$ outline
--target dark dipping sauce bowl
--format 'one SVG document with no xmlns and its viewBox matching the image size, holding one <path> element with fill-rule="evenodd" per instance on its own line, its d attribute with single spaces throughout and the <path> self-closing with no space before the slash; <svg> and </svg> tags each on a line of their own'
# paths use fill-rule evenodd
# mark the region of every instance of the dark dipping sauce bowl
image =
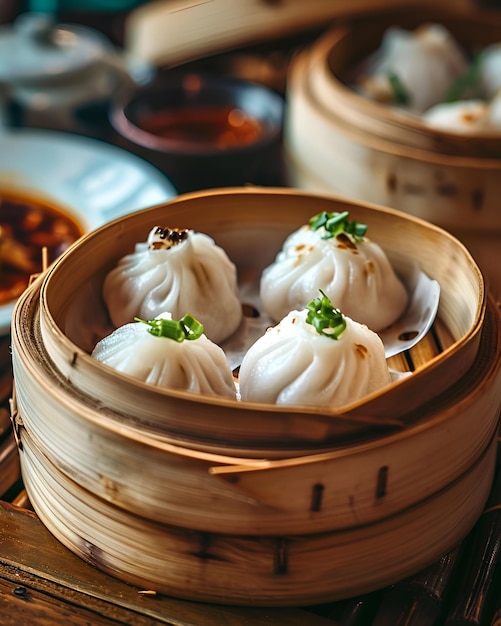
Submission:
<svg viewBox="0 0 501 626">
<path fill-rule="evenodd" d="M 117 135 L 116 143 L 153 164 L 168 177 L 179 193 L 219 187 L 250 185 L 279 186 L 283 184 L 283 171 L 281 155 L 281 146 L 284 106 L 283 97 L 266 86 L 231 77 L 220 77 L 192 73 L 160 79 L 111 104 L 110 121 Z"/>
</svg>

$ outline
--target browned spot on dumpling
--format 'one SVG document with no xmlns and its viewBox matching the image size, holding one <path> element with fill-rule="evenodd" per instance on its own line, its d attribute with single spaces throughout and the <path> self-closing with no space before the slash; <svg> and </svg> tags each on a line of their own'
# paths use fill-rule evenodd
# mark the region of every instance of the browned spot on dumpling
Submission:
<svg viewBox="0 0 501 626">
<path fill-rule="evenodd" d="M 464 112 L 462 116 L 462 121 L 465 123 L 469 123 L 475 121 L 477 117 L 470 112 Z"/>
<path fill-rule="evenodd" d="M 310 253 L 314 250 L 314 246 L 306 246 L 306 244 L 298 244 L 295 249 L 296 253 L 296 255 L 294 263 L 296 266 L 300 265 L 303 260 L 303 258 L 306 254 Z"/>
<path fill-rule="evenodd" d="M 366 275 L 369 276 L 375 273 L 375 267 L 374 263 L 370 260 L 369 260 L 365 262 L 364 270 Z"/>
<path fill-rule="evenodd" d="M 368 355 L 368 351 L 367 347 L 361 344 L 355 344 L 354 348 L 355 348 L 356 355 L 362 359 L 366 359 Z"/>
<path fill-rule="evenodd" d="M 310 247 L 303 243 L 301 243 L 296 246 L 295 250 L 297 254 L 309 253 L 314 250 L 314 246 L 310 245 Z"/>
<path fill-rule="evenodd" d="M 157 226 L 150 234 L 148 238 L 148 249 L 152 250 L 169 249 L 180 244 L 188 238 L 189 232 L 187 229 L 161 227 Z"/>
<path fill-rule="evenodd" d="M 462 121 L 466 124 L 468 124 L 476 122 L 480 117 L 480 115 L 481 115 L 479 111 L 475 112 L 471 111 L 465 111 L 467 112 L 463 112 L 462 117 L 461 115 Z"/>
<path fill-rule="evenodd" d="M 340 233 L 336 235 L 337 247 L 341 249 L 348 249 L 354 252 L 359 253 L 356 245 L 350 237 L 345 233 Z"/>
</svg>

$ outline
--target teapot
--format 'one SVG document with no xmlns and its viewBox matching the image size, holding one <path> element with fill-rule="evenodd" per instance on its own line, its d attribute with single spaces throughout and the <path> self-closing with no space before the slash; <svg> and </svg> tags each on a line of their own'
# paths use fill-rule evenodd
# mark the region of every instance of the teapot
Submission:
<svg viewBox="0 0 501 626">
<path fill-rule="evenodd" d="M 147 82 L 153 77 L 153 69 L 145 62 L 128 58 L 120 51 L 100 32 L 92 28 L 76 24 L 55 24 L 51 15 L 40 13 L 22 13 L 12 24 L 0 27 L 0 126 L 22 126 L 70 131 L 88 135 L 99 135 L 99 127 L 92 127 L 101 122 L 108 102 L 120 89 L 130 89 Z"/>
</svg>

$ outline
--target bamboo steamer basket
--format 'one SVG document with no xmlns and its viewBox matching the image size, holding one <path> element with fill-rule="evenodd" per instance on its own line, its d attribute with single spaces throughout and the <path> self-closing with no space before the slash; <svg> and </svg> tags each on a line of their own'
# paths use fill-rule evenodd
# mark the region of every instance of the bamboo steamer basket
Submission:
<svg viewBox="0 0 501 626">
<path fill-rule="evenodd" d="M 28 289 L 16 306 L 13 322 L 12 347 L 16 395 L 14 404 L 23 476 L 33 507 L 50 530 L 78 555 L 126 581 L 181 597 L 227 603 L 272 605 L 303 604 L 345 597 L 390 584 L 432 562 L 464 537 L 480 513 L 492 481 L 501 389 L 499 382 L 500 319 L 492 299 L 485 296 L 482 275 L 464 245 L 440 228 L 390 209 L 290 190 L 244 188 L 191 194 L 112 222 L 80 240 Z M 416 365 L 413 374 L 341 412 L 241 403 L 152 388 L 95 362 L 88 354 L 94 341 L 103 333 L 105 313 L 99 292 L 106 273 L 154 224 L 181 224 L 211 234 L 237 264 L 241 283 L 256 281 L 289 233 L 318 211 L 344 211 L 369 225 L 371 236 L 396 258 L 401 254 L 415 256 L 424 270 L 441 284 L 441 304 L 433 333 L 411 352 Z M 403 369 L 409 360 L 396 358 L 394 365 Z"/>
<path fill-rule="evenodd" d="M 399 514 L 376 524 L 338 532 L 305 535 L 256 538 L 251 536 L 209 534 L 156 524 L 149 520 L 129 515 L 105 501 L 95 498 L 58 470 L 38 449 L 29 436 L 24 435 L 23 474 L 31 502 L 45 525 L 59 540 L 88 562 L 141 588 L 195 600 L 231 604 L 277 606 L 295 606 L 336 600 L 373 591 L 400 580 L 434 561 L 439 554 L 455 546 L 471 528 L 481 513 L 489 492 L 495 466 L 496 442 L 492 442 L 471 468 L 455 482 L 416 508 L 410 507 Z"/>
<path fill-rule="evenodd" d="M 437 224 L 451 232 L 467 245 L 483 270 L 491 290 L 496 297 L 501 296 L 501 276 L 499 272 L 499 241 L 501 226 L 498 209 L 498 200 L 501 189 L 501 133 L 496 131 L 459 134 L 428 127 L 418 118 L 373 101 L 356 92 L 349 84 L 354 68 L 378 48 L 385 31 L 394 24 L 412 30 L 424 23 L 441 23 L 469 50 L 500 41 L 501 17 L 494 12 L 458 12 L 410 9 L 377 12 L 329 30 L 309 47 L 301 51 L 292 62 L 287 85 L 287 106 L 284 130 L 287 176 L 292 186 L 390 206 Z"/>
</svg>

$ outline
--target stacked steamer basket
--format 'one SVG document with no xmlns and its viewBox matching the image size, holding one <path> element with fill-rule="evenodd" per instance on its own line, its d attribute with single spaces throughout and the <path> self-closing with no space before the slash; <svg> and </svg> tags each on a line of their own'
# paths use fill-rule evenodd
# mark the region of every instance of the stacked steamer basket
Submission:
<svg viewBox="0 0 501 626">
<path fill-rule="evenodd" d="M 465 50 L 474 53 L 500 41 L 501 16 L 494 12 L 457 13 L 410 9 L 373 13 L 328 31 L 295 58 L 290 68 L 284 136 L 289 183 L 297 187 L 385 205 L 431 221 L 452 233 L 467 245 L 484 272 L 490 289 L 496 297 L 501 297 L 500 250 L 501 221 L 499 215 L 499 199 L 501 191 L 501 131 L 469 131 L 467 135 L 429 127 L 417 116 L 411 116 L 393 107 L 369 99 L 353 88 L 353 72 L 379 48 L 384 35 L 390 27 L 397 26 L 409 31 L 425 24 L 442 24 Z"/>
<path fill-rule="evenodd" d="M 378 589 L 422 569 L 458 543 L 477 520 L 488 496 L 494 471 L 500 398 L 500 321 L 490 296 L 486 298 L 482 275 L 466 248 L 452 236 L 435 226 L 397 211 L 289 190 L 242 188 L 185 195 L 163 205 L 123 217 L 85 236 L 68 251 L 21 298 L 14 313 L 12 342 L 17 424 L 23 477 L 32 506 L 50 531 L 71 550 L 108 573 L 147 589 L 189 599 L 245 605 L 301 605 L 338 599 Z M 414 371 L 382 390 L 339 411 L 323 408 L 246 403 L 153 387 L 102 365 L 89 355 L 107 320 L 101 292 L 105 275 L 154 225 L 188 227 L 211 235 L 236 264 L 242 292 L 251 293 L 264 267 L 270 263 L 287 235 L 323 210 L 330 212 L 349 210 L 352 218 L 368 224 L 372 237 L 393 257 L 411 256 L 442 287 L 438 316 L 431 333 L 407 355 L 392 358 L 393 367 L 404 372 L 413 361 Z"/>
</svg>

